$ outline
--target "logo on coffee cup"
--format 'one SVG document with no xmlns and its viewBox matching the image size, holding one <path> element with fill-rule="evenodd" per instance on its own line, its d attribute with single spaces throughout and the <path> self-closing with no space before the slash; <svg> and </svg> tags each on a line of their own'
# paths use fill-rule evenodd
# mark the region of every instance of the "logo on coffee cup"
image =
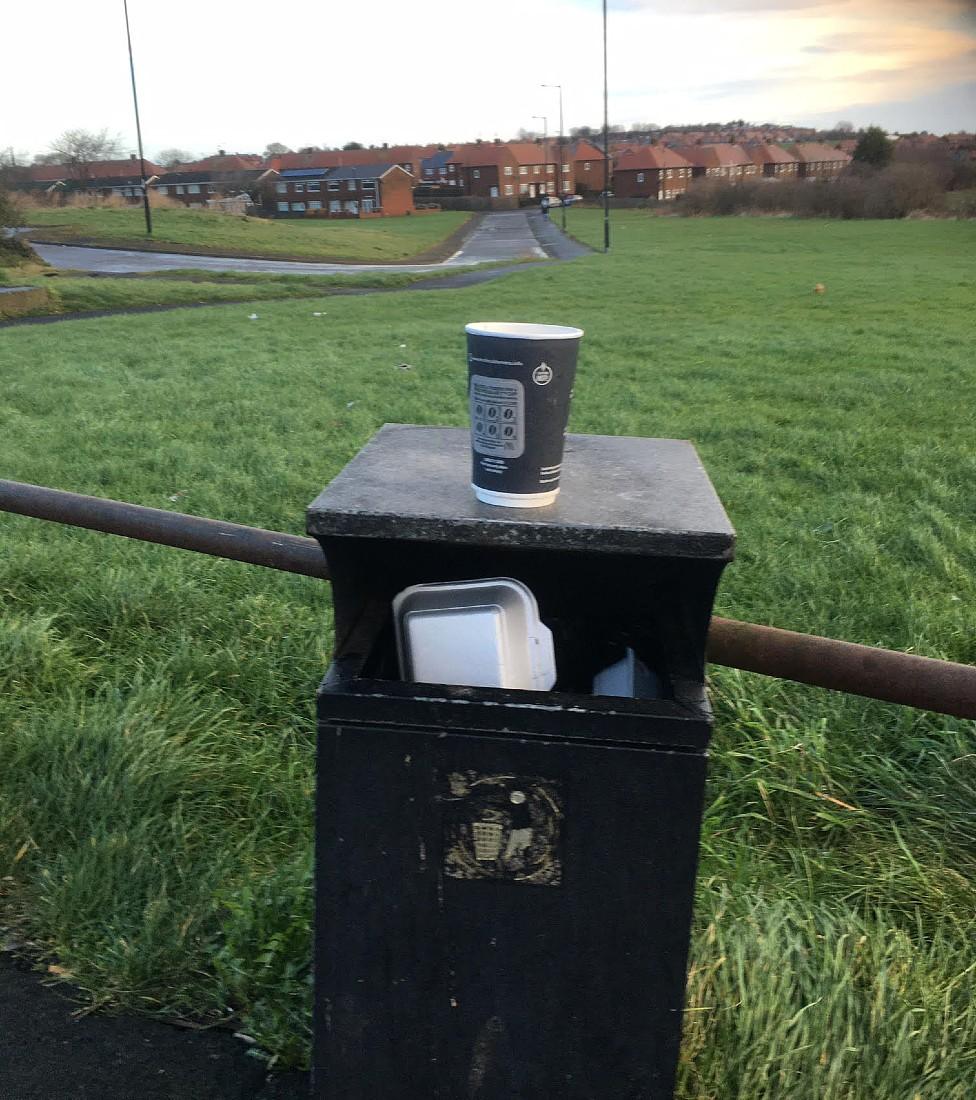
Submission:
<svg viewBox="0 0 976 1100">
<path fill-rule="evenodd" d="M 544 361 L 532 371 L 532 378 L 533 382 L 540 386 L 546 385 L 553 379 L 553 371 Z"/>
</svg>

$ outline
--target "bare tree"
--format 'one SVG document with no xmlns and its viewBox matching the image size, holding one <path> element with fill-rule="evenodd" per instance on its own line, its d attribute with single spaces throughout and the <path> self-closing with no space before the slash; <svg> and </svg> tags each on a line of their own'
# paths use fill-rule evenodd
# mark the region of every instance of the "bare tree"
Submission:
<svg viewBox="0 0 976 1100">
<path fill-rule="evenodd" d="M 172 169 L 180 165 L 190 162 L 193 158 L 191 154 L 185 150 L 175 147 L 166 149 L 160 151 L 157 158 L 157 162 L 164 167 Z"/>
<path fill-rule="evenodd" d="M 835 130 L 839 132 L 850 133 L 854 133 L 854 125 L 852 121 L 845 120 L 841 120 L 836 123 Z"/>
<path fill-rule="evenodd" d="M 287 146 L 281 143 L 273 142 L 268 144 L 264 151 L 264 157 L 269 158 L 274 156 L 278 156 L 290 153 L 292 150 Z"/>
<path fill-rule="evenodd" d="M 51 153 L 58 157 L 58 162 L 70 168 L 72 177 L 84 183 L 89 179 L 92 165 L 97 162 L 115 157 L 119 154 L 120 140 L 118 136 L 110 137 L 106 129 L 96 132 L 87 131 L 82 129 L 67 130 L 50 144 Z"/>
</svg>

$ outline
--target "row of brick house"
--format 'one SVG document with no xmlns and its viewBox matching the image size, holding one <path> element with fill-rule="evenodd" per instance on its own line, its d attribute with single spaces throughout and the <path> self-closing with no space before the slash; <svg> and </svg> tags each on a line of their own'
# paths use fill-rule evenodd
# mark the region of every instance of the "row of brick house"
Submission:
<svg viewBox="0 0 976 1100">
<path fill-rule="evenodd" d="M 713 143 L 672 148 L 658 144 L 624 148 L 614 156 L 613 187 L 615 195 L 624 198 L 676 199 L 685 192 L 695 179 L 710 178 L 735 184 L 753 179 L 833 179 L 846 168 L 851 158 L 847 152 L 818 143 L 797 143 L 789 148 L 773 144 L 760 143 L 742 146 L 728 143 Z"/>
<path fill-rule="evenodd" d="M 212 207 L 240 203 L 240 209 L 260 206 L 267 215 L 277 217 L 369 217 L 411 214 L 416 201 L 435 203 L 446 196 L 474 197 L 497 209 L 538 201 L 544 195 L 598 194 L 604 187 L 603 153 L 596 145 L 584 140 L 561 142 L 553 137 L 546 141 L 464 143 L 451 146 L 396 146 L 365 150 L 327 150 L 270 157 L 224 153 L 170 170 L 145 162 L 150 186 L 158 194 L 192 207 Z M 674 147 L 664 143 L 624 146 L 614 150 L 611 188 L 619 197 L 670 200 L 679 197 L 697 177 L 720 179 L 734 183 L 753 178 L 833 178 L 851 161 L 848 152 L 817 143 L 800 141 L 790 146 L 771 143 L 704 142 Z M 48 194 L 81 191 L 139 202 L 142 192 L 137 159 L 89 165 L 83 179 L 62 166 L 34 166 L 24 170 L 23 187 Z"/>
</svg>

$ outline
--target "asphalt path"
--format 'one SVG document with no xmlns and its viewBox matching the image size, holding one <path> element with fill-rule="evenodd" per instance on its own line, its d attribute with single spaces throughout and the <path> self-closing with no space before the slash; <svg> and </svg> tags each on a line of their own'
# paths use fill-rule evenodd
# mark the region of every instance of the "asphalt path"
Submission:
<svg viewBox="0 0 976 1100">
<path fill-rule="evenodd" d="M 52 267 L 108 274 L 125 274 L 190 269 L 208 271 L 283 274 L 309 274 L 350 275 L 375 271 L 428 272 L 489 262 L 547 258 L 548 253 L 540 244 L 531 226 L 537 215 L 519 210 L 489 213 L 479 222 L 454 255 L 439 263 L 423 264 L 342 264 L 235 258 L 47 244 L 31 242 L 36 253 Z M 30 241 L 32 230 L 25 234 Z"/>
</svg>

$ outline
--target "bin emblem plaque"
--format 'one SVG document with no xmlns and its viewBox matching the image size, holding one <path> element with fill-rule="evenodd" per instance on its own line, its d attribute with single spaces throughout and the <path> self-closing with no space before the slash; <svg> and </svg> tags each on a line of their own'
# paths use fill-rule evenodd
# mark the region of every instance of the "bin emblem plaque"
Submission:
<svg viewBox="0 0 976 1100">
<path fill-rule="evenodd" d="M 440 779 L 438 799 L 442 809 L 443 869 L 447 877 L 466 880 L 503 880 L 527 885 L 558 886 L 562 881 L 561 838 L 563 803 L 558 783 L 550 779 L 502 774 L 488 774 L 466 771 L 448 773 Z"/>
</svg>

